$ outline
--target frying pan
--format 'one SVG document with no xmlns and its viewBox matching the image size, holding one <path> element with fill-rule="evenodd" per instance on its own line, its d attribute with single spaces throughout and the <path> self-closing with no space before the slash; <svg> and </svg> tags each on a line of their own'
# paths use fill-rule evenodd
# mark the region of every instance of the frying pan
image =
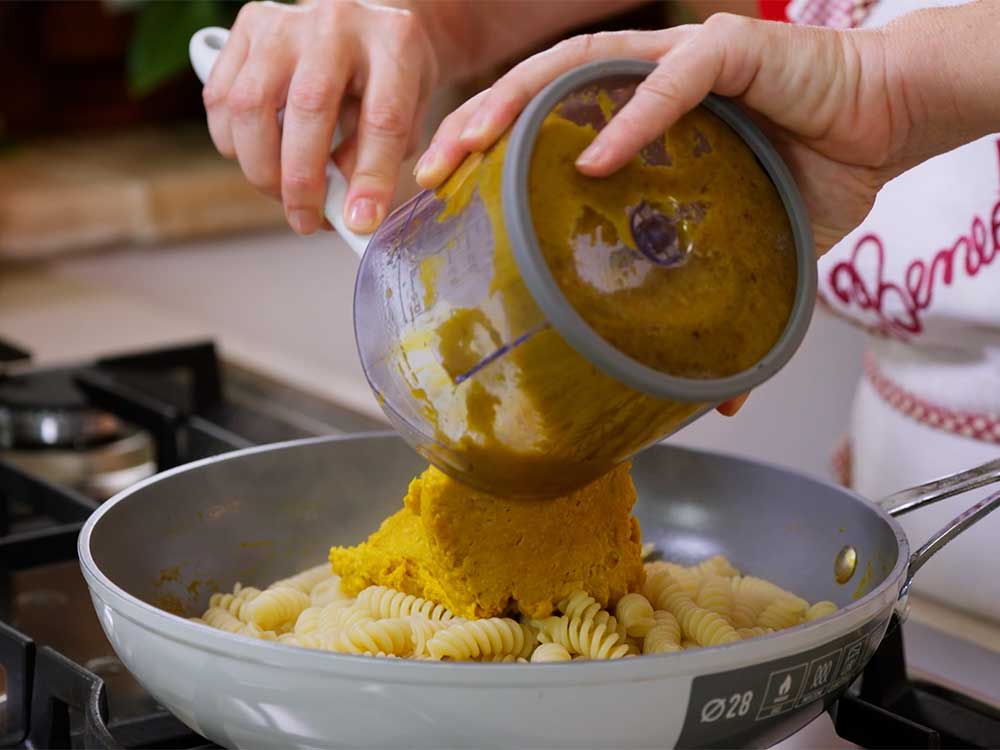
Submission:
<svg viewBox="0 0 1000 750">
<path fill-rule="evenodd" d="M 645 536 L 668 558 L 688 563 L 721 552 L 747 573 L 765 577 L 813 601 L 829 598 L 843 607 L 835 615 L 761 638 L 712 648 L 616 661 L 518 665 L 405 661 L 335 654 L 252 640 L 187 621 L 169 610 L 198 615 L 215 589 L 228 589 L 235 581 L 262 585 L 324 560 L 330 545 L 357 543 L 399 507 L 409 479 L 424 465 L 396 435 L 377 435 L 297 441 L 236 452 L 171 470 L 119 494 L 93 514 L 79 536 L 80 560 L 100 621 L 121 660 L 156 699 L 197 732 L 226 747 L 382 748 L 768 746 L 797 731 L 832 703 L 865 666 L 895 611 L 904 617 L 907 590 L 914 574 L 946 541 L 1000 505 L 1000 492 L 975 505 L 914 554 L 894 515 L 1000 479 L 1000 461 L 898 494 L 877 505 L 841 488 L 793 472 L 747 460 L 660 444 L 637 457 L 633 476 L 640 496 L 635 509 Z M 837 583 L 851 572 L 845 546 L 856 552 L 857 566 L 847 583 Z"/>
</svg>

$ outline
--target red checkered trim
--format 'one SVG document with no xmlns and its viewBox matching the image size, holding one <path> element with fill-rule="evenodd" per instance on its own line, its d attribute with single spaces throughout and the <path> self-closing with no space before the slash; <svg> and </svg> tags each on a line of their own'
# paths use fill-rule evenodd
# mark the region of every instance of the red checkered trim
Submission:
<svg viewBox="0 0 1000 750">
<path fill-rule="evenodd" d="M 986 442 L 1000 444 L 1000 414 L 990 413 L 976 413 L 952 410 L 933 404 L 902 388 L 885 376 L 878 367 L 874 357 L 869 352 L 864 358 L 864 371 L 868 380 L 879 395 L 896 410 L 913 419 L 928 426 L 962 436 Z"/>
<path fill-rule="evenodd" d="M 794 23 L 804 25 L 822 26 L 834 28 L 852 28 L 858 26 L 866 17 L 871 6 L 876 0 L 791 0 L 786 9 L 786 14 L 789 20 Z"/>
</svg>

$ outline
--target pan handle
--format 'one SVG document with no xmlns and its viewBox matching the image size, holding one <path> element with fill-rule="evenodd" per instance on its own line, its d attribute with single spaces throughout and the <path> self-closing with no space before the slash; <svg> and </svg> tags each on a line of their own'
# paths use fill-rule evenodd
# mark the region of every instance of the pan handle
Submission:
<svg viewBox="0 0 1000 750">
<path fill-rule="evenodd" d="M 928 559 L 959 534 L 1000 507 L 1000 490 L 979 502 L 956 517 L 927 541 L 924 545 L 911 555 L 907 570 L 906 579 L 900 593 L 901 598 L 906 596 L 915 575 Z"/>
<path fill-rule="evenodd" d="M 958 494 L 1000 481 L 1000 459 L 996 459 L 972 469 L 943 477 L 893 494 L 881 500 L 878 505 L 891 515 L 895 517 Z M 916 573 L 936 552 L 966 529 L 1000 507 L 1000 492 L 996 492 L 962 513 L 941 529 L 921 547 L 911 555 L 904 584 L 900 592 L 900 600 L 905 598 Z"/>
<path fill-rule="evenodd" d="M 880 507 L 894 517 L 899 516 L 940 500 L 996 482 L 1000 481 L 1000 457 L 972 469 L 943 477 L 890 495 L 878 502 Z"/>
</svg>

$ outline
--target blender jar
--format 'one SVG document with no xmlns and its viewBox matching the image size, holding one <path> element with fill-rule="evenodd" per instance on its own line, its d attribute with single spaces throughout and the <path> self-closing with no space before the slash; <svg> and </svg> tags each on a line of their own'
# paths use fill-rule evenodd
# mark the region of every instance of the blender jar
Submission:
<svg viewBox="0 0 1000 750">
<path fill-rule="evenodd" d="M 762 134 L 734 104 L 711 96 L 616 174 L 599 180 L 582 176 L 573 161 L 654 67 L 651 63 L 621 60 L 592 63 L 560 77 L 531 102 L 510 132 L 485 153 L 471 155 L 438 191 L 421 193 L 392 214 L 375 233 L 362 260 L 355 291 L 355 330 L 365 374 L 391 424 L 429 461 L 466 484 L 497 494 L 540 497 L 564 493 L 587 483 L 726 400 L 758 386 L 786 363 L 803 338 L 815 300 L 816 275 L 813 246 L 804 205 L 784 164 Z"/>
</svg>

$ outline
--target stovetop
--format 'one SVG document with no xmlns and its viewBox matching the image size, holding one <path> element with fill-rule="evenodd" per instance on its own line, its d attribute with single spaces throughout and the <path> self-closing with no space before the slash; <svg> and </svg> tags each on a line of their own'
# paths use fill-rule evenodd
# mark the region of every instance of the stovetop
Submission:
<svg viewBox="0 0 1000 750">
<path fill-rule="evenodd" d="M 76 539 L 82 523 L 102 499 L 51 481 L 5 459 L 0 446 L 0 747 L 216 748 L 161 708 L 121 665 L 101 631 L 77 560 Z M 63 371 L 88 407 L 150 437 L 157 470 L 250 445 L 328 434 L 363 432 L 382 428 L 378 422 L 247 371 L 219 362 L 211 342 L 105 359 Z M 838 735 L 863 747 L 1000 747 L 1000 711 L 972 697 L 984 692 L 961 684 L 957 690 L 908 675 L 903 644 L 904 630 L 895 623 L 861 679 L 831 710 Z M 21 352 L 0 342 L 0 361 L 23 360 L 3 378 L 24 378 L 33 372 Z M 909 624 L 904 634 L 920 648 L 941 649 L 940 635 Z M 943 650 L 974 665 L 990 663 L 983 653 L 947 646 Z M 987 666 L 981 679 L 997 681 L 996 673 Z"/>
</svg>

